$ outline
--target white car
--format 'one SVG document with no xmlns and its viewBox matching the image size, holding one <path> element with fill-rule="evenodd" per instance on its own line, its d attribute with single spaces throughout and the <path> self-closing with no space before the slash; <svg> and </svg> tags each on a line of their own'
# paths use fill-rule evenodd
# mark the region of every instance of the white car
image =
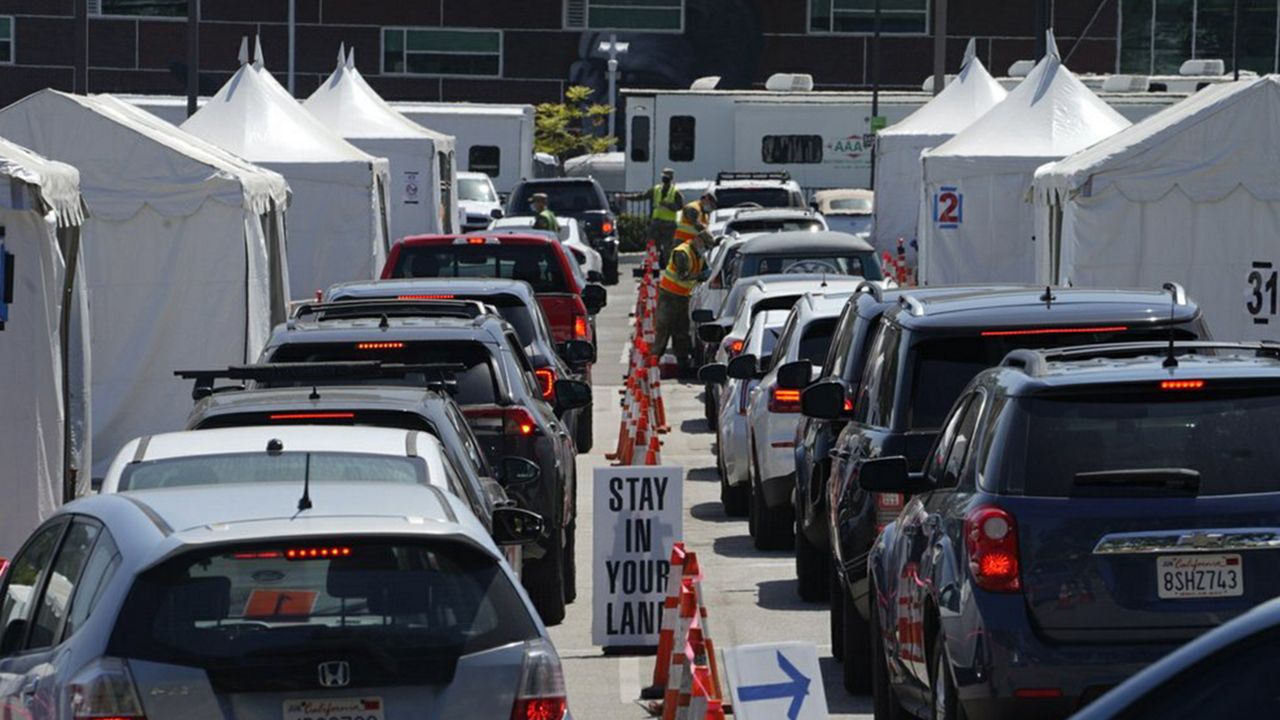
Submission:
<svg viewBox="0 0 1280 720">
<path fill-rule="evenodd" d="M 584 240 L 579 223 L 575 218 L 558 218 L 560 229 L 557 237 L 575 259 L 589 282 L 601 282 L 603 275 L 603 260 L 601 255 Z M 532 229 L 536 217 L 521 215 L 494 219 L 488 227 L 492 230 Z"/>
<path fill-rule="evenodd" d="M 742 207 L 771 208 L 807 208 L 800 185 L 784 173 L 730 172 L 721 172 L 709 189 L 716 199 L 717 208 L 723 210 Z"/>
<path fill-rule="evenodd" d="M 839 316 L 855 290 L 843 290 L 836 292 L 806 294 L 796 301 L 768 366 L 762 364 L 763 376 L 751 391 L 747 409 L 749 475 L 751 490 L 749 509 L 751 531 L 758 549 L 791 549 L 793 545 L 795 474 L 796 470 L 795 451 L 800 414 L 800 394 L 826 358 Z M 779 382 L 779 374 L 803 375 L 801 381 Z"/>
<path fill-rule="evenodd" d="M 502 205 L 491 179 L 487 174 L 478 172 L 458 172 L 456 188 L 458 208 L 463 214 L 462 232 L 470 232 L 487 228 L 492 220 L 502 215 Z M 497 211 L 496 217 L 493 211 Z"/>
<path fill-rule="evenodd" d="M 826 217 L 830 229 L 857 235 L 865 239 L 869 237 L 873 226 L 874 210 L 874 192 L 866 189 L 834 189 L 815 192 L 813 198 L 813 206 Z"/>
</svg>

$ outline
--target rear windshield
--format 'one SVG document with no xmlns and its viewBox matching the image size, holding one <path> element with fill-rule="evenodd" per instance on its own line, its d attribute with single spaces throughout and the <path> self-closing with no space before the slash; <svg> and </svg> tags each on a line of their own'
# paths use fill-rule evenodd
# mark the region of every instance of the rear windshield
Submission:
<svg viewBox="0 0 1280 720">
<path fill-rule="evenodd" d="M 749 206 L 753 204 L 763 207 L 792 207 L 792 195 L 787 189 L 778 187 L 764 187 L 762 188 L 718 188 L 714 191 L 717 207 L 722 208 L 731 208 L 744 205 Z"/>
<path fill-rule="evenodd" d="M 879 280 L 883 278 L 873 251 L 866 251 L 844 254 L 832 254 L 828 252 L 820 252 L 810 253 L 798 252 L 792 255 L 744 255 L 737 276 L 743 278 L 766 274 L 793 273 L 817 274 L 826 273 L 837 275 L 859 276 L 869 280 Z"/>
<path fill-rule="evenodd" d="M 736 220 L 729 224 L 728 229 L 739 234 L 780 232 L 787 231 L 816 231 L 824 229 L 822 223 L 813 219 L 805 219 L 794 218 L 786 219 Z"/>
<path fill-rule="evenodd" d="M 271 425 L 317 425 L 346 426 L 357 425 L 422 431 L 440 437 L 434 425 L 415 412 L 405 411 L 335 409 L 318 410 L 285 410 L 277 412 L 240 412 L 215 415 L 204 418 L 197 424 L 196 429 L 208 429 Z"/>
<path fill-rule="evenodd" d="M 125 467 L 119 482 L 119 491 L 192 486 L 277 482 L 294 483 L 301 487 L 308 476 L 312 482 L 428 484 L 426 468 L 421 459 L 415 458 L 349 453 L 320 453 L 286 452 L 278 454 L 251 453 L 207 455 L 161 459 L 132 463 Z"/>
<path fill-rule="evenodd" d="M 1274 428 L 1280 426 L 1280 390 L 1270 388 L 1225 393 L 1202 391 L 1109 392 L 1085 396 L 1023 398 L 1016 401 L 1002 433 L 1007 439 L 1002 473 L 1009 491 L 1039 496 L 1070 496 L 1076 473 L 1160 468 L 1193 470 L 1200 474 L 1200 495 L 1226 495 L 1280 491 L 1280 480 L 1274 472 L 1280 465 L 1280 444 L 1273 442 Z"/>
<path fill-rule="evenodd" d="M 837 319 L 832 318 L 813 321 L 804 329 L 799 345 L 798 360 L 807 360 L 812 364 L 821 364 L 827 356 L 830 346 Z"/>
<path fill-rule="evenodd" d="M 435 341 L 431 342 L 383 342 L 299 343 L 280 346 L 270 358 L 271 363 L 299 362 L 381 361 L 386 363 L 431 364 L 462 366 L 448 374 L 454 379 L 448 389 L 460 405 L 495 404 L 498 396 L 497 378 L 490 349 L 480 342 Z M 440 373 L 409 373 L 404 378 L 380 378 L 358 383 L 366 385 L 425 387 L 439 385 Z M 352 379 L 336 378 L 328 381 L 285 382 L 277 381 L 262 384 L 268 387 L 293 387 L 319 385 L 351 385 Z"/>
<path fill-rule="evenodd" d="M 216 691 L 315 690 L 318 661 L 346 661 L 352 683 L 362 687 L 447 683 L 460 656 L 538 637 L 536 628 L 512 584 L 494 560 L 469 547 L 449 542 L 418 543 L 406 541 L 358 542 L 341 537 L 333 540 L 236 546 L 185 554 L 137 577 L 110 640 L 108 652 L 118 657 L 205 668 Z"/>
<path fill-rule="evenodd" d="M 830 210 L 834 211 L 857 212 L 870 214 L 873 210 L 873 205 L 872 200 L 865 198 L 841 198 L 828 201 L 828 206 Z"/>
<path fill-rule="evenodd" d="M 432 298 L 455 300 L 475 300 L 495 307 L 501 317 L 514 327 L 523 345 L 530 346 L 536 338 L 536 331 L 530 309 L 518 296 L 507 294 L 478 295 L 466 294 L 430 293 Z M 370 295 L 350 296 L 334 295 L 332 302 L 355 301 L 370 299 L 395 299 L 402 296 L 395 295 L 378 297 Z"/>
<path fill-rule="evenodd" d="M 554 246 L 542 243 L 524 244 L 488 242 L 484 244 L 458 244 L 409 245 L 402 246 L 392 273 L 393 278 L 461 277 L 497 278 L 522 280 L 530 284 L 536 292 L 568 293 L 572 291 L 562 271 L 560 258 Z"/>
<path fill-rule="evenodd" d="M 602 193 L 592 183 L 565 183 L 543 184 L 532 183 L 522 186 L 521 196 L 512 198 L 508 214 L 515 215 L 534 214 L 530 201 L 533 194 L 541 192 L 547 195 L 549 208 L 556 214 L 573 214 L 595 210 L 607 210 L 608 206 Z"/>
</svg>

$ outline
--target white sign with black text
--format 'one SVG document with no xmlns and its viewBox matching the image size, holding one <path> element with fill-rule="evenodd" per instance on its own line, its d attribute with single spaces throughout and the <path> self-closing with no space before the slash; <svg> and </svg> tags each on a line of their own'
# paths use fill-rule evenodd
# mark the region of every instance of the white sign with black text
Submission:
<svg viewBox="0 0 1280 720">
<path fill-rule="evenodd" d="M 623 466 L 595 469 L 593 479 L 593 606 L 592 633 L 593 643 L 600 646 L 657 646 L 663 603 L 672 573 L 670 555 L 673 543 L 682 537 L 683 501 L 683 473 L 680 467 Z"/>
</svg>

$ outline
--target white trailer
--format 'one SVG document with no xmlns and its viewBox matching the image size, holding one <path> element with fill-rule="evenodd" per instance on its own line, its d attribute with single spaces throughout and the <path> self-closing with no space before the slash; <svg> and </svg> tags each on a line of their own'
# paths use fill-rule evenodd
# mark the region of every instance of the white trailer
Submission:
<svg viewBox="0 0 1280 720">
<path fill-rule="evenodd" d="M 482 172 L 490 176 L 498 192 L 508 194 L 521 179 L 533 177 L 535 111 L 533 105 L 513 104 L 453 103 L 394 101 L 389 104 L 410 119 L 432 130 L 455 136 L 459 171 Z"/>
</svg>

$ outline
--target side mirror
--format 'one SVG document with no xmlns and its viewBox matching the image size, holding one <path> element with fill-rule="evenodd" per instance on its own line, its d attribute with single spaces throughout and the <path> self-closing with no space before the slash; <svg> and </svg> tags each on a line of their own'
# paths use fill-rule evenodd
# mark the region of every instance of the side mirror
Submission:
<svg viewBox="0 0 1280 720">
<path fill-rule="evenodd" d="M 922 473 L 910 473 L 905 456 L 887 456 L 863 461 L 859 466 L 857 472 L 857 482 L 863 490 L 870 492 L 897 493 L 911 495 L 930 489 L 930 485 L 925 479 Z"/>
<path fill-rule="evenodd" d="M 591 404 L 592 400 L 592 391 L 591 386 L 584 382 L 570 379 L 562 379 L 556 381 L 554 388 L 556 408 L 567 410 L 581 408 Z"/>
<path fill-rule="evenodd" d="M 847 391 L 844 383 L 838 380 L 828 380 L 815 383 L 802 390 L 801 397 L 801 410 L 804 415 L 812 418 L 828 420 L 838 420 L 847 417 L 852 408 L 851 403 L 847 402 Z"/>
<path fill-rule="evenodd" d="M 537 481 L 541 476 L 541 469 L 536 463 L 523 457 L 513 456 L 508 456 L 501 459 L 499 469 L 499 478 L 504 486 L 525 484 Z"/>
<path fill-rule="evenodd" d="M 707 322 L 698 326 L 697 333 L 699 340 L 705 343 L 714 345 L 720 343 L 728 331 L 728 328 L 718 323 L 712 322 Z"/>
<path fill-rule="evenodd" d="M 490 211 L 490 217 L 495 220 L 503 218 L 504 214 L 503 210 L 499 208 L 496 208 Z"/>
<path fill-rule="evenodd" d="M 570 365 L 579 366 L 595 362 L 597 358 L 596 348 L 592 343 L 581 340 L 570 340 L 560 344 L 558 348 L 561 358 Z"/>
<path fill-rule="evenodd" d="M 595 315 L 607 305 L 607 292 L 603 286 L 596 284 L 589 284 L 583 289 L 581 294 L 583 302 L 586 307 L 589 314 Z"/>
<path fill-rule="evenodd" d="M 813 369 L 811 363 L 805 359 L 780 365 L 776 373 L 778 387 L 786 389 L 802 389 L 809 385 L 812 378 Z"/>
<path fill-rule="evenodd" d="M 722 385 L 726 383 L 728 378 L 727 367 L 724 363 L 711 363 L 703 366 L 699 369 L 698 376 L 699 381 L 705 384 L 717 384 Z"/>
<path fill-rule="evenodd" d="M 691 316 L 691 320 L 696 324 L 701 324 L 711 322 L 715 319 L 713 311 L 705 308 L 701 308 L 692 311 Z"/>
<path fill-rule="evenodd" d="M 591 270 L 587 272 L 587 278 L 589 282 L 594 283 L 599 283 L 603 282 L 603 274 L 600 272 L 595 270 Z"/>
<path fill-rule="evenodd" d="M 734 358 L 727 364 L 727 374 L 729 378 L 746 380 L 754 378 L 758 371 L 758 360 L 755 355 L 745 354 Z"/>
<path fill-rule="evenodd" d="M 538 541 L 545 533 L 547 527 L 541 514 L 525 509 L 512 507 L 498 507 L 493 510 L 493 540 L 500 545 L 523 545 Z"/>
</svg>

